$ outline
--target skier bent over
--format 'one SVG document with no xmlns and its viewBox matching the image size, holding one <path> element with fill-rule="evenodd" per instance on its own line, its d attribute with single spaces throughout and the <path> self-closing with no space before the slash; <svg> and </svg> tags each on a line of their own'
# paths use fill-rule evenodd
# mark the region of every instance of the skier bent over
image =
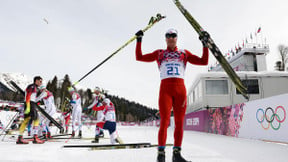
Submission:
<svg viewBox="0 0 288 162">
<path fill-rule="evenodd" d="M 98 122 L 97 125 L 96 131 L 95 142 L 98 143 L 99 141 L 100 128 L 105 129 L 103 130 L 108 130 L 110 135 L 110 140 L 111 144 L 116 144 L 114 143 L 119 142 L 117 133 L 116 128 L 116 117 L 114 104 L 107 98 L 105 98 L 102 103 L 103 105 L 98 107 L 95 105 L 92 109 L 95 111 L 103 111 L 103 112 L 105 116 L 105 121 L 101 122 Z"/>
</svg>

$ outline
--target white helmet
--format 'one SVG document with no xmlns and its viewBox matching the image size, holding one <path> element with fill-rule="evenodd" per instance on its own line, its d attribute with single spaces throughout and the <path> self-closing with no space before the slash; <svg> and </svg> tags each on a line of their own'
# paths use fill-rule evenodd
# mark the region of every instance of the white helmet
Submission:
<svg viewBox="0 0 288 162">
<path fill-rule="evenodd" d="M 111 104 L 109 103 L 111 102 L 109 98 L 106 98 L 102 101 L 107 105 Z"/>
<path fill-rule="evenodd" d="M 99 91 L 100 92 L 101 91 L 99 87 L 95 87 L 94 90 L 95 91 Z"/>
<path fill-rule="evenodd" d="M 177 30 L 172 28 L 171 28 L 167 30 L 165 34 L 165 36 L 168 34 L 175 34 L 177 37 L 178 33 Z"/>
<path fill-rule="evenodd" d="M 105 95 L 103 94 L 99 94 L 99 98 L 103 100 L 104 98 L 105 100 Z"/>
</svg>

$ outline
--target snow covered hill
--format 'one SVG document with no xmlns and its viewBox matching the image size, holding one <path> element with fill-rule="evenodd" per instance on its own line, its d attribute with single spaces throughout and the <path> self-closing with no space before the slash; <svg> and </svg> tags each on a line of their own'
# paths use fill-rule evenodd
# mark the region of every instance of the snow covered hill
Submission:
<svg viewBox="0 0 288 162">
<path fill-rule="evenodd" d="M 22 73 L 0 73 L 0 82 L 9 89 L 13 91 L 15 91 L 14 87 L 9 83 L 11 80 L 15 82 L 20 88 L 25 89 L 27 85 L 31 84 L 33 81 L 33 77 L 26 75 Z"/>
</svg>

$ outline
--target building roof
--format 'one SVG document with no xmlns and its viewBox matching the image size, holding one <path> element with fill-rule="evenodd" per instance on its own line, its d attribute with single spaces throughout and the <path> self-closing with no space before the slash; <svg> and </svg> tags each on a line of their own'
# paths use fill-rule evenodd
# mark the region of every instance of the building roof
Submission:
<svg viewBox="0 0 288 162">
<path fill-rule="evenodd" d="M 265 71 L 261 72 L 249 71 L 237 71 L 236 73 L 240 78 L 244 78 L 248 77 L 249 78 L 270 77 L 288 77 L 288 72 L 272 71 Z M 190 90 L 195 87 L 197 83 L 198 83 L 200 79 L 205 78 L 215 79 L 228 78 L 228 76 L 226 72 L 210 72 L 212 71 L 205 73 L 201 73 L 197 75 L 195 80 L 193 82 L 192 86 L 190 86 L 189 90 Z"/>
</svg>

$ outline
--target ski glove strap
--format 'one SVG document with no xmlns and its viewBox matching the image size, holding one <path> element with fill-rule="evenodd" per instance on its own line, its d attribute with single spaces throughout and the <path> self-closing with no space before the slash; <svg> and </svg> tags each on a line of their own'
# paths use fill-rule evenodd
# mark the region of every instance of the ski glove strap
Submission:
<svg viewBox="0 0 288 162">
<path fill-rule="evenodd" d="M 135 34 L 137 38 L 137 42 L 141 42 L 142 40 L 142 38 L 144 34 L 142 30 L 140 30 L 136 33 Z"/>
<path fill-rule="evenodd" d="M 76 101 L 72 100 L 71 99 L 70 104 L 76 104 Z"/>
<path fill-rule="evenodd" d="M 210 36 L 208 32 L 204 31 L 200 32 L 202 33 L 199 37 L 199 38 L 203 45 L 203 47 L 208 47 L 208 42 L 210 38 Z"/>
</svg>

